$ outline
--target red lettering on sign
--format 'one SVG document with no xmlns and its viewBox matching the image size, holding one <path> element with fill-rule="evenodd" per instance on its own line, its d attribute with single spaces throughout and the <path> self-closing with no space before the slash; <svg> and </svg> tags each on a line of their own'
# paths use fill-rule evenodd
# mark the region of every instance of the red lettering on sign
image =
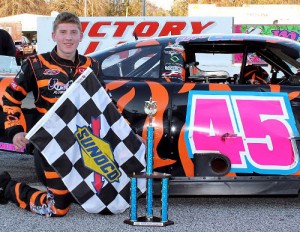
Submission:
<svg viewBox="0 0 300 232">
<path fill-rule="evenodd" d="M 101 27 L 106 25 L 107 26 L 111 25 L 111 22 L 97 22 L 93 25 L 92 26 L 88 34 L 90 38 L 91 37 L 105 37 L 106 33 L 100 33 L 99 31 Z"/>
<path fill-rule="evenodd" d="M 159 26 L 159 23 L 157 22 L 140 22 L 136 27 L 133 33 L 133 34 L 137 33 L 135 34 L 139 37 L 150 37 L 154 35 L 157 30 Z"/>
<path fill-rule="evenodd" d="M 201 32 L 215 23 L 216 22 L 211 21 L 204 24 L 200 22 L 186 22 L 182 21 L 172 22 L 166 22 L 162 23 L 153 21 L 141 22 L 129 21 L 121 22 L 123 21 L 111 22 L 107 21 L 103 22 L 88 22 L 84 21 L 86 22 L 81 22 L 82 26 L 82 32 L 87 34 L 90 39 L 88 46 L 84 54 L 87 54 L 95 51 L 99 46 L 100 42 L 104 39 L 110 38 L 117 42 L 115 44 L 126 42 L 125 38 L 129 40 L 128 35 L 133 35 L 136 33 L 137 37 L 148 37 L 159 36 L 176 35 L 180 35 L 185 33 L 198 34 L 203 33 Z M 117 40 L 123 38 L 122 42 Z M 102 41 L 104 45 L 107 41 Z M 91 27 L 88 25 L 91 24 Z"/>
<path fill-rule="evenodd" d="M 118 26 L 113 36 L 114 37 L 121 37 L 125 34 L 124 33 L 128 26 L 130 26 L 134 25 L 134 22 L 132 21 L 128 22 L 116 22 L 113 24 Z"/>
<path fill-rule="evenodd" d="M 120 41 L 116 44 L 118 45 L 119 44 L 126 43 L 128 41 Z"/>
<path fill-rule="evenodd" d="M 192 27 L 193 29 L 192 34 L 199 34 L 205 29 L 215 23 L 216 22 L 210 22 L 206 23 L 203 27 L 201 22 L 191 22 Z"/>
<path fill-rule="evenodd" d="M 83 34 L 84 33 L 89 23 L 90 22 L 81 22 L 82 30 Z"/>
<path fill-rule="evenodd" d="M 93 42 L 90 42 L 84 54 L 84 55 L 94 52 L 97 48 L 100 43 L 101 42 L 95 41 L 91 41 Z"/>
<path fill-rule="evenodd" d="M 176 35 L 180 35 L 182 30 L 186 27 L 186 22 L 166 22 L 159 35 L 159 36 Z"/>
</svg>

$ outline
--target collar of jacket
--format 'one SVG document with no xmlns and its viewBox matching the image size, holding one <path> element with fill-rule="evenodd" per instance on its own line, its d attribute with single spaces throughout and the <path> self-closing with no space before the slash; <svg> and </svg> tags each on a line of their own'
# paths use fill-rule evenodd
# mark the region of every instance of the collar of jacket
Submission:
<svg viewBox="0 0 300 232">
<path fill-rule="evenodd" d="M 74 62 L 70 60 L 64 59 L 59 56 L 58 57 L 57 50 L 57 46 L 55 46 L 51 52 L 50 54 L 52 58 L 58 65 L 63 66 L 70 67 L 74 67 L 78 66 L 78 65 L 80 62 L 78 51 L 76 49 L 75 60 Z"/>
</svg>

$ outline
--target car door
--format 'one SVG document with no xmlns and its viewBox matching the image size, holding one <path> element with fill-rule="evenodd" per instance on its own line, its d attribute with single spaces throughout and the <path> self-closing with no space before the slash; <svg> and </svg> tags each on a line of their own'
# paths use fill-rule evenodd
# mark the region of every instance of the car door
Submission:
<svg viewBox="0 0 300 232">
<path fill-rule="evenodd" d="M 282 60 L 260 60 L 253 61 L 254 57 L 247 55 L 251 62 L 244 60 L 245 64 L 233 65 L 231 61 L 219 59 L 216 53 L 207 53 L 200 57 L 194 52 L 195 63 L 211 65 L 199 65 L 195 73 L 190 72 L 184 85 L 174 85 L 172 101 L 171 137 L 175 137 L 178 147 L 177 152 L 183 173 L 187 176 L 193 176 L 197 175 L 204 176 L 247 175 L 286 175 L 295 173 L 299 171 L 299 154 L 298 150 L 299 126 L 299 85 L 294 85 L 289 82 L 283 82 L 281 77 L 273 84 L 271 83 L 272 67 L 287 67 Z M 260 70 L 268 70 L 269 81 L 265 83 L 263 81 L 259 83 L 241 80 L 241 67 L 254 64 L 256 62 Z M 250 72 L 250 80 L 262 80 L 265 71 L 251 72 L 245 68 L 244 76 Z M 234 59 L 237 54 L 228 54 L 228 50 L 226 56 Z M 287 52 L 281 59 L 291 60 L 291 58 L 286 58 Z M 215 56 L 212 60 L 207 60 L 209 55 Z M 291 72 L 293 64 L 288 64 Z M 196 48 L 186 50 L 195 51 Z M 281 70 L 279 76 L 284 74 Z M 300 65 L 293 61 L 294 65 Z M 277 49 L 276 54 L 280 56 Z M 229 70 L 225 70 L 228 65 Z"/>
</svg>

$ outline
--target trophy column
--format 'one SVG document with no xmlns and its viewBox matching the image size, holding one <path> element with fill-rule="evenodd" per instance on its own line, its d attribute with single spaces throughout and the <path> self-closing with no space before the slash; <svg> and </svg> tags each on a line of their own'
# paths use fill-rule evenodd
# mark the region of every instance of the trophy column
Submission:
<svg viewBox="0 0 300 232">
<path fill-rule="evenodd" d="M 138 173 L 140 174 L 133 173 L 131 177 L 131 194 L 130 219 L 125 220 L 124 223 L 137 226 L 167 226 L 175 223 L 172 221 L 168 220 L 168 189 L 169 179 L 171 176 L 170 174 L 153 172 L 153 149 L 154 141 L 153 137 L 154 133 L 153 120 L 153 116 L 157 111 L 156 102 L 151 99 L 145 102 L 145 108 L 144 106 L 145 113 L 149 115 L 149 124 L 147 130 L 147 142 L 146 173 Z M 146 201 L 146 215 L 141 217 L 137 217 L 137 180 L 140 178 L 146 178 L 147 182 Z M 161 217 L 153 216 L 153 179 L 161 179 Z"/>
</svg>

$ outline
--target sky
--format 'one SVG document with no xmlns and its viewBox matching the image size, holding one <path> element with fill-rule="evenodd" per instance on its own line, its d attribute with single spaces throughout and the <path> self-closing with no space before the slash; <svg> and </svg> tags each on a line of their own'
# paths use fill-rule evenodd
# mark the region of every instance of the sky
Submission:
<svg viewBox="0 0 300 232">
<path fill-rule="evenodd" d="M 161 7 L 166 10 L 170 10 L 174 0 L 146 0 L 159 7 Z"/>
</svg>

